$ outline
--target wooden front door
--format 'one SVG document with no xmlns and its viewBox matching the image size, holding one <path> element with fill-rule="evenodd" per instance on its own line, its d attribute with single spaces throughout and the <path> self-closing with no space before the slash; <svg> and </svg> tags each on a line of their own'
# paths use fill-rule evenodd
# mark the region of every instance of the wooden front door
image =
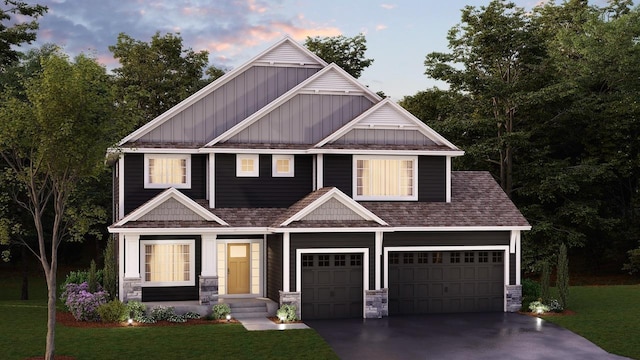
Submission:
<svg viewBox="0 0 640 360">
<path fill-rule="evenodd" d="M 228 244 L 227 250 L 228 274 L 227 285 L 229 294 L 248 294 L 250 290 L 250 244 Z"/>
</svg>

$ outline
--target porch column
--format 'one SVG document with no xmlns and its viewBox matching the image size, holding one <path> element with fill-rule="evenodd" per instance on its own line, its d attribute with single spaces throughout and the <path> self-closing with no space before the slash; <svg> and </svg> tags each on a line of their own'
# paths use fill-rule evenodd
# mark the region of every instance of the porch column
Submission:
<svg viewBox="0 0 640 360">
<path fill-rule="evenodd" d="M 124 250 L 125 254 L 124 261 L 124 277 L 122 281 L 122 292 L 120 296 L 124 302 L 133 301 L 142 301 L 142 289 L 141 285 L 142 281 L 140 273 L 140 234 L 124 234 Z"/>
<path fill-rule="evenodd" d="M 282 265 L 283 273 L 283 292 L 290 292 L 290 232 L 283 232 L 283 256 L 282 260 L 283 266 Z M 298 288 L 297 291 L 301 291 Z"/>
<path fill-rule="evenodd" d="M 213 276 L 217 276 L 217 248 L 216 244 L 217 234 L 202 234 L 202 265 L 201 276 L 209 277 Z"/>
<path fill-rule="evenodd" d="M 375 281 L 374 290 L 381 290 L 381 280 L 382 250 L 383 236 L 383 232 L 375 232 L 375 250 L 374 254 L 375 264 Z"/>
</svg>

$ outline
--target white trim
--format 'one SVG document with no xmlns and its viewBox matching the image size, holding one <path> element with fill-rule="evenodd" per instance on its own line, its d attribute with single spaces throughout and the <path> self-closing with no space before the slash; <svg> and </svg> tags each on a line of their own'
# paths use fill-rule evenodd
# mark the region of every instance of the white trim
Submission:
<svg viewBox="0 0 640 360">
<path fill-rule="evenodd" d="M 215 172 L 216 168 L 215 155 L 214 153 L 209 153 L 209 160 L 208 188 L 209 200 L 209 207 L 213 209 L 215 206 L 216 193 L 215 189 L 216 179 Z"/>
<path fill-rule="evenodd" d="M 290 235 L 288 232 L 284 232 L 282 240 L 283 242 L 283 257 L 282 262 L 283 278 L 283 282 L 282 286 L 283 288 L 283 292 L 290 292 Z"/>
<path fill-rule="evenodd" d="M 217 234 L 201 234 L 201 276 L 209 277 L 213 276 L 217 276 Z"/>
<path fill-rule="evenodd" d="M 140 269 L 140 256 L 139 252 L 140 250 L 140 246 L 139 241 L 140 235 L 139 233 L 127 234 L 129 235 L 124 236 L 124 252 L 126 253 L 124 273 L 124 278 L 141 278 Z"/>
<path fill-rule="evenodd" d="M 124 234 L 118 234 L 118 266 L 119 275 L 118 288 L 118 297 L 120 301 L 124 301 L 123 282 L 124 277 L 125 279 L 125 238 Z"/>
<path fill-rule="evenodd" d="M 249 68 L 257 64 L 262 65 L 268 64 L 273 65 L 272 63 L 259 62 L 259 59 L 286 42 L 289 43 L 316 61 L 318 66 L 327 66 L 326 62 L 310 51 L 299 44 L 290 37 L 286 36 L 281 40 L 257 55 L 242 65 L 225 74 L 167 111 L 135 131 L 131 133 L 120 141 L 117 145 L 122 145 L 130 141 L 134 141 L 145 135 L 185 109 L 202 99 L 234 78 Z M 301 67 L 305 64 L 299 64 Z"/>
<path fill-rule="evenodd" d="M 451 226 L 449 227 L 445 226 L 423 227 L 393 227 L 388 229 L 390 230 L 385 229 L 385 232 L 390 231 L 398 232 L 407 231 L 418 232 L 447 231 L 503 231 L 522 230 L 526 231 L 531 229 L 531 225 L 527 226 L 466 226 Z"/>
<path fill-rule="evenodd" d="M 117 221 L 121 220 L 125 215 L 125 208 L 124 204 L 125 200 L 124 198 L 125 186 L 124 177 L 125 179 L 125 168 L 124 164 L 125 158 L 124 154 L 121 154 L 117 165 L 119 170 L 118 179 L 118 214 Z"/>
<path fill-rule="evenodd" d="M 174 188 L 169 188 L 135 210 L 115 224 L 115 226 L 121 226 L 130 221 L 136 221 L 167 200 L 173 198 L 207 221 L 214 221 L 221 225 L 229 226 L 226 222 L 210 212 L 194 201 Z M 122 233 L 121 229 L 113 229 L 113 232 L 110 226 L 109 231 L 111 232 Z M 191 232 L 193 233 L 194 228 L 190 228 Z M 150 232 L 145 231 L 145 234 Z M 161 230 L 165 230 L 166 233 L 166 228 Z"/>
<path fill-rule="evenodd" d="M 320 188 L 324 187 L 323 176 L 324 178 L 324 163 L 323 154 L 317 154 L 315 158 L 317 159 L 316 166 L 317 171 L 316 172 L 316 185 L 317 183 L 316 189 L 320 189 Z"/>
<path fill-rule="evenodd" d="M 249 245 L 249 293 L 243 294 L 228 294 L 228 283 L 229 279 L 228 275 L 224 275 L 224 282 L 225 294 L 221 294 L 221 296 L 229 298 L 235 298 L 263 296 L 265 295 L 266 277 L 265 264 L 266 254 L 264 251 L 266 248 L 266 242 L 264 237 L 262 238 L 249 238 L 227 239 L 216 239 L 216 250 L 218 244 L 223 244 L 225 249 L 225 253 L 224 255 L 226 268 L 229 269 L 229 261 L 228 244 L 245 244 Z M 253 287 L 254 286 L 252 272 L 253 268 L 252 257 L 252 244 L 256 244 L 256 243 L 260 245 L 259 255 L 258 278 L 258 293 L 252 293 Z M 216 260 L 216 271 L 218 265 Z"/>
<path fill-rule="evenodd" d="M 346 195 L 337 188 L 333 188 L 299 211 L 280 224 L 280 226 L 286 226 L 295 221 L 299 221 L 326 202 L 331 199 L 337 200 L 365 220 L 370 221 L 374 221 L 381 225 L 387 225 L 387 223 L 376 215 Z"/>
<path fill-rule="evenodd" d="M 515 251 L 516 257 L 516 272 L 515 285 L 520 285 L 521 283 L 521 233 L 519 230 L 515 230 L 511 232 L 516 234 L 516 253 Z"/>
<path fill-rule="evenodd" d="M 191 189 L 191 156 L 187 154 L 168 154 L 144 154 L 144 189 L 159 189 L 172 188 Z M 172 159 L 185 160 L 185 183 L 149 183 L 149 159 L 159 160 L 160 159 Z"/>
<path fill-rule="evenodd" d="M 452 192 L 452 188 L 451 182 L 452 184 L 451 163 L 451 156 L 446 156 L 446 171 L 445 175 L 446 179 L 446 191 L 445 200 L 447 203 L 451 203 Z"/>
<path fill-rule="evenodd" d="M 273 154 L 272 157 L 272 177 L 294 177 L 295 157 L 294 155 L 286 154 L 288 155 Z M 278 172 L 277 162 L 281 160 L 287 160 L 289 164 L 289 172 Z"/>
<path fill-rule="evenodd" d="M 145 258 L 146 253 L 144 250 L 145 245 L 169 245 L 184 244 L 189 245 L 189 272 L 190 278 L 186 281 L 146 281 L 145 276 L 141 276 L 141 287 L 152 287 L 159 286 L 157 287 L 178 286 L 195 286 L 197 274 L 195 272 L 195 251 L 196 253 L 195 239 L 169 239 L 167 240 L 139 240 L 139 254 L 140 264 L 146 265 Z"/>
<path fill-rule="evenodd" d="M 418 158 L 414 156 L 413 157 L 401 156 L 374 156 L 354 155 L 352 158 L 352 191 L 354 200 L 363 201 L 418 201 Z M 412 161 L 413 172 L 412 179 L 412 195 L 406 196 L 369 195 L 359 195 L 357 192 L 358 177 L 357 176 L 357 161 L 362 160 L 368 161 L 371 160 L 383 160 L 406 161 Z"/>
<path fill-rule="evenodd" d="M 384 107 L 391 107 L 397 112 L 399 116 L 413 123 L 413 126 L 408 127 L 406 126 L 402 127 L 392 124 L 386 124 L 382 126 L 368 126 L 365 128 L 375 128 L 387 129 L 392 128 L 398 130 L 416 130 L 437 144 L 446 146 L 457 151 L 458 148 L 409 112 L 390 99 L 386 98 L 373 106 L 369 109 L 351 121 L 316 144 L 315 147 L 321 147 L 326 144 L 334 142 L 346 134 L 353 129 L 358 127 L 358 123 L 363 121 L 380 109 Z"/>
<path fill-rule="evenodd" d="M 161 154 L 165 154 L 169 153 L 174 154 L 196 154 L 200 153 L 200 148 L 170 148 L 142 147 L 138 148 L 126 147 L 121 148 L 111 148 L 107 149 L 107 153 L 138 153 Z"/>
<path fill-rule="evenodd" d="M 418 155 L 429 156 L 450 156 L 455 157 L 464 155 L 464 151 L 448 150 L 378 150 L 356 149 L 308 148 L 310 149 L 273 149 L 265 148 L 261 149 L 253 148 L 247 148 L 243 149 L 237 148 L 207 147 L 199 148 L 197 153 L 216 153 L 239 154 L 348 154 L 352 155 L 356 154 L 365 155 L 399 155 L 414 156 Z M 164 153 L 174 149 L 163 149 Z"/>
<path fill-rule="evenodd" d="M 259 162 L 259 154 L 236 154 L 236 177 L 259 177 L 259 171 L 260 167 Z M 242 160 L 251 160 L 253 163 L 253 171 L 246 171 L 242 170 Z"/>
<path fill-rule="evenodd" d="M 369 248 L 300 248 L 296 250 L 296 291 L 302 293 L 302 263 L 301 259 L 303 254 L 332 254 L 355 253 L 363 253 L 363 259 L 363 318 L 366 318 L 366 290 L 369 290 Z"/>
<path fill-rule="evenodd" d="M 383 253 L 383 237 L 384 233 L 381 231 L 377 231 L 379 232 L 375 232 L 375 283 L 374 290 L 381 290 L 381 270 L 382 262 L 381 258 Z"/>
<path fill-rule="evenodd" d="M 516 251 L 516 245 L 517 237 L 519 234 L 519 233 L 515 231 L 511 231 L 510 238 L 509 252 L 511 253 L 515 253 Z"/>
<path fill-rule="evenodd" d="M 168 233 L 175 235 L 191 235 L 195 233 L 198 234 L 224 234 L 247 235 L 252 235 L 271 234 L 275 232 L 266 227 L 195 227 L 173 228 L 125 228 L 109 227 L 107 228 L 110 233 L 127 234 L 144 232 L 145 235 L 164 235 Z"/>
</svg>

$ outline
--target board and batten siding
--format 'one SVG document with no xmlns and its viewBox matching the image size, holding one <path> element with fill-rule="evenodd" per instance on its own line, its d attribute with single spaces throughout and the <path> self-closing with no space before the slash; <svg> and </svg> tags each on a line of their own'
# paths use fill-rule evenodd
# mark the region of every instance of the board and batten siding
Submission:
<svg viewBox="0 0 640 360">
<path fill-rule="evenodd" d="M 446 202 L 446 158 L 442 156 L 420 156 L 418 159 L 418 201 L 425 202 Z"/>
<path fill-rule="evenodd" d="M 288 101 L 279 106 L 227 141 L 229 143 L 257 143 L 280 144 L 314 144 L 328 136 L 371 107 L 373 103 L 364 96 L 340 95 L 298 94 Z"/>
<path fill-rule="evenodd" d="M 216 154 L 215 163 L 215 206 L 219 208 L 239 208 L 243 207 L 258 208 L 281 208 L 288 207 L 308 194 L 313 190 L 312 168 L 313 162 L 311 155 L 294 155 L 294 177 L 272 177 L 272 155 L 259 155 L 259 177 L 236 177 L 236 154 Z"/>
<path fill-rule="evenodd" d="M 267 272 L 266 276 L 267 282 L 267 297 L 279 303 L 279 291 L 283 289 L 282 282 L 283 277 L 282 268 L 283 253 L 282 244 L 282 234 L 267 235 Z"/>
<path fill-rule="evenodd" d="M 146 202 L 166 190 L 164 189 L 144 189 L 144 154 L 127 154 L 124 158 L 125 179 L 124 182 L 124 203 L 125 216 Z M 184 194 L 193 199 L 206 199 L 206 171 L 207 155 L 191 155 L 191 189 L 178 189 Z"/>
<path fill-rule="evenodd" d="M 374 233 L 292 233 L 290 236 L 290 289 L 294 290 L 296 286 L 296 249 L 310 249 L 315 248 L 319 249 L 328 248 L 369 248 L 369 284 L 375 284 L 375 237 Z M 300 292 L 300 289 L 295 290 Z"/>
<path fill-rule="evenodd" d="M 203 98 L 193 104 L 142 137 L 137 141 L 144 143 L 174 143 L 205 144 L 229 129 L 317 72 L 320 68 L 314 67 L 289 67 L 253 66 L 248 69 Z"/>
</svg>

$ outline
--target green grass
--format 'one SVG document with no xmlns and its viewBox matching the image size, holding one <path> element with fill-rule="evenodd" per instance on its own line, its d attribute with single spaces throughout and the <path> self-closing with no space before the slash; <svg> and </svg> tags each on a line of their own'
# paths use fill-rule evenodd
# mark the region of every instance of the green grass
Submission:
<svg viewBox="0 0 640 360">
<path fill-rule="evenodd" d="M 560 316 L 546 316 L 545 320 L 555 323 L 584 337 L 611 353 L 636 359 L 640 359 L 640 325 L 638 321 L 640 314 L 640 285 L 621 285 L 617 286 L 579 286 L 570 288 L 568 309 L 575 311 L 576 315 Z"/>
</svg>

